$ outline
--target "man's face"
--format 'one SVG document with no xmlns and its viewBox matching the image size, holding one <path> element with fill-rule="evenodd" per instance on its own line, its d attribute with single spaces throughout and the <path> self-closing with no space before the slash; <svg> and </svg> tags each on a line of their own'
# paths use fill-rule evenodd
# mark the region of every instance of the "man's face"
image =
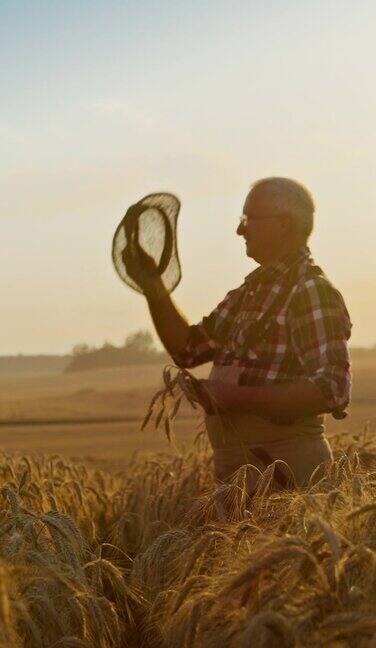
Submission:
<svg viewBox="0 0 376 648">
<path fill-rule="evenodd" d="M 244 237 L 246 245 L 246 254 L 259 263 L 267 263 L 277 258 L 281 242 L 281 238 L 285 235 L 285 227 L 286 223 L 283 215 L 277 214 L 271 210 L 266 190 L 257 190 L 257 188 L 249 193 L 244 204 L 243 211 L 244 220 L 240 224 L 237 229 L 237 234 Z"/>
</svg>

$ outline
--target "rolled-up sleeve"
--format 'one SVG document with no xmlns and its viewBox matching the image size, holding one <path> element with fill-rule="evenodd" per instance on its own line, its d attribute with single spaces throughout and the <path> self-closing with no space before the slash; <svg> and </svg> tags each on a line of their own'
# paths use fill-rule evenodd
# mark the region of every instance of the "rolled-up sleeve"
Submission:
<svg viewBox="0 0 376 648">
<path fill-rule="evenodd" d="M 351 332 L 351 322 L 341 294 L 330 283 L 325 277 L 306 279 L 302 285 L 298 286 L 292 299 L 290 312 L 291 320 L 290 328 L 293 348 L 303 368 L 305 376 L 319 388 L 326 402 L 328 411 L 341 418 L 341 413 L 346 407 L 350 401 L 351 378 L 348 342 Z"/>
<path fill-rule="evenodd" d="M 229 292 L 226 296 L 208 316 L 203 317 L 202 321 L 189 327 L 189 334 L 186 346 L 180 352 L 173 355 L 172 358 L 177 366 L 187 368 L 192 368 L 213 360 L 217 351 L 221 349 L 226 340 L 228 331 L 231 324 L 235 306 L 237 304 L 242 287 Z"/>
<path fill-rule="evenodd" d="M 215 340 L 209 336 L 202 321 L 200 324 L 190 326 L 188 341 L 184 349 L 178 353 L 174 354 L 172 358 L 175 364 L 179 367 L 192 368 L 213 360 L 214 355 L 217 347 Z"/>
</svg>

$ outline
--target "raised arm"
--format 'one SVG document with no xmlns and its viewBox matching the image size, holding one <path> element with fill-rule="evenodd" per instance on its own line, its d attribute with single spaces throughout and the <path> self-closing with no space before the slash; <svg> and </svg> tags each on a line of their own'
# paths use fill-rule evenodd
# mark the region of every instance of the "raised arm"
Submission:
<svg viewBox="0 0 376 648">
<path fill-rule="evenodd" d="M 187 344 L 189 333 L 189 325 L 186 319 L 179 311 L 164 286 L 158 271 L 155 261 L 139 246 L 135 255 L 131 247 L 127 246 L 123 253 L 123 259 L 128 272 L 131 277 L 142 289 L 147 300 L 151 316 L 157 333 L 166 351 L 171 355 L 177 354 L 183 351 Z"/>
<path fill-rule="evenodd" d="M 157 267 L 153 259 L 140 248 L 137 255 L 133 255 L 126 247 L 123 257 L 128 273 L 141 288 L 146 297 L 153 322 L 159 337 L 164 347 L 172 357 L 176 365 L 180 367 L 192 368 L 213 360 L 216 352 L 221 345 L 233 306 L 238 300 L 238 289 L 229 292 L 221 303 L 207 316 L 202 319 L 198 324 L 190 325 L 178 309 L 165 288 L 159 275 Z"/>
<path fill-rule="evenodd" d="M 189 325 L 184 315 L 180 312 L 169 294 L 159 278 L 151 287 L 146 296 L 150 313 L 157 333 L 166 351 L 172 356 L 181 353 L 186 347 L 188 340 L 190 329 Z"/>
</svg>

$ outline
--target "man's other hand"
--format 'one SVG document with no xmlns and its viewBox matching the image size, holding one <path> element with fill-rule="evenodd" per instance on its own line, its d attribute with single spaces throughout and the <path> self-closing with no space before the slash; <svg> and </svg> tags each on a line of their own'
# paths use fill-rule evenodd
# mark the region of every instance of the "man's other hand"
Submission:
<svg viewBox="0 0 376 648">
<path fill-rule="evenodd" d="M 204 379 L 198 379 L 200 380 L 195 380 L 192 386 L 192 393 L 194 393 L 194 399 L 204 410 L 206 414 L 211 415 L 219 413 L 225 413 L 226 407 L 225 408 L 226 398 L 226 384 L 220 381 L 216 381 Z"/>
</svg>

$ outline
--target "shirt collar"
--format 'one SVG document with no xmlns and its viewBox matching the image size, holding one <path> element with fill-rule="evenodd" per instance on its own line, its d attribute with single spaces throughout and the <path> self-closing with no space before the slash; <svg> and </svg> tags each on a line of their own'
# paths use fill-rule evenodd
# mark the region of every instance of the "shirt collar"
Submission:
<svg viewBox="0 0 376 648">
<path fill-rule="evenodd" d="M 314 262 L 310 258 L 311 253 L 309 248 L 307 246 L 303 246 L 293 252 L 286 255 L 277 261 L 275 264 L 265 267 L 260 266 L 245 278 L 245 284 L 253 283 L 255 281 L 260 282 L 263 284 L 271 283 L 284 278 L 291 268 L 297 264 L 302 264 L 306 262 Z"/>
</svg>

